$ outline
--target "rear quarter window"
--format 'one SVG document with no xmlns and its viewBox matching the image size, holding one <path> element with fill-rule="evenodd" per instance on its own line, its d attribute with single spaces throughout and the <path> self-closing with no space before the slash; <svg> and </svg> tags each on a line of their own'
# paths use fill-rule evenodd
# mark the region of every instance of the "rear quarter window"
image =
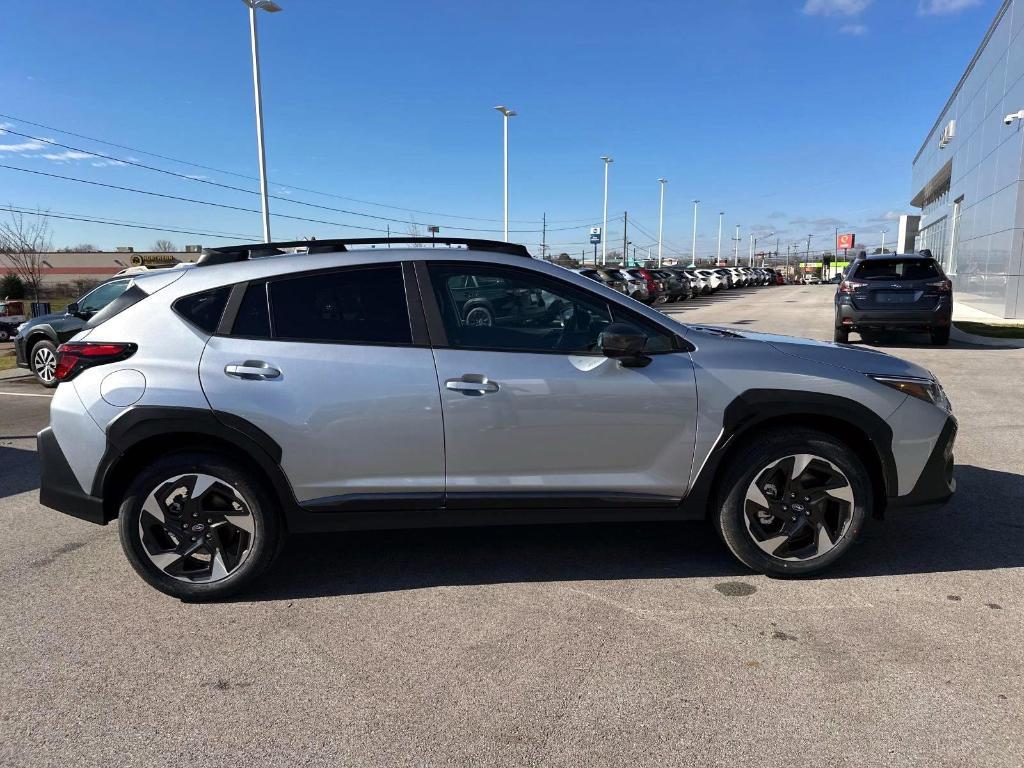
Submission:
<svg viewBox="0 0 1024 768">
<path fill-rule="evenodd" d="M 230 286 L 223 286 L 180 298 L 172 305 L 174 311 L 181 317 L 192 325 L 209 334 L 213 334 L 217 329 L 231 290 Z"/>
</svg>

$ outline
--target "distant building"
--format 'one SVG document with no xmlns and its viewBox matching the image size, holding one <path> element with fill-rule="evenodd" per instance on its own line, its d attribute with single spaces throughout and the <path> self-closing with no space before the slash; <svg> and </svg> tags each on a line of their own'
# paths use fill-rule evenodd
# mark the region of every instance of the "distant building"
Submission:
<svg viewBox="0 0 1024 768">
<path fill-rule="evenodd" d="M 958 299 L 968 305 L 1002 318 L 1024 318 L 1024 280 L 1022 274 L 1024 239 L 1024 120 L 1015 119 L 1006 125 L 1007 116 L 1024 109 L 1024 0 L 1004 0 L 978 49 L 913 161 L 913 206 L 922 209 L 916 248 L 929 248 L 953 280 Z M 939 53 L 948 57 L 948 48 Z"/>
<path fill-rule="evenodd" d="M 130 266 L 169 266 L 176 263 L 195 261 L 199 254 L 178 252 L 134 252 L 121 250 L 109 252 L 52 252 L 40 254 L 41 260 L 40 274 L 44 290 L 61 287 L 73 294 L 83 286 L 87 286 L 103 280 Z M 12 271 L 0 255 L 0 274 Z"/>
</svg>

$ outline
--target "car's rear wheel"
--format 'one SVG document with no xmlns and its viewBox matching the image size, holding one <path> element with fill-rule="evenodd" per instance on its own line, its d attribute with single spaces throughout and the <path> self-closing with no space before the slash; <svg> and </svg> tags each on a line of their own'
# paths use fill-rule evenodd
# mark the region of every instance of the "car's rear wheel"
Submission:
<svg viewBox="0 0 1024 768">
<path fill-rule="evenodd" d="M 871 510 L 873 494 L 871 477 L 854 451 L 840 441 L 824 433 L 803 429 L 767 434 L 748 444 L 737 457 L 725 479 L 715 517 L 716 526 L 728 548 L 745 565 L 762 573 L 784 576 L 804 575 L 820 571 L 833 563 L 851 547 Z"/>
<path fill-rule="evenodd" d="M 47 340 L 40 340 L 31 347 L 29 355 L 30 368 L 39 383 L 48 388 L 56 387 L 58 383 L 56 378 L 57 356 L 57 348 L 53 343 Z"/>
<path fill-rule="evenodd" d="M 489 327 L 493 326 L 493 315 L 487 307 L 481 305 L 470 308 L 466 313 L 465 318 L 465 325 L 475 327 Z"/>
<path fill-rule="evenodd" d="M 278 551 L 283 532 L 276 511 L 268 505 L 269 494 L 259 480 L 215 454 L 181 453 L 162 458 L 142 471 L 128 489 L 120 508 L 120 541 L 127 558 L 140 576 L 156 589 L 184 600 L 208 600 L 226 597 L 247 586 L 270 566 Z"/>
<path fill-rule="evenodd" d="M 839 343 L 849 343 L 849 329 L 838 326 L 834 328 L 834 342 Z"/>
<path fill-rule="evenodd" d="M 950 337 L 950 327 L 948 326 L 932 328 L 930 332 L 931 342 L 936 345 L 944 345 L 948 344 Z"/>
</svg>

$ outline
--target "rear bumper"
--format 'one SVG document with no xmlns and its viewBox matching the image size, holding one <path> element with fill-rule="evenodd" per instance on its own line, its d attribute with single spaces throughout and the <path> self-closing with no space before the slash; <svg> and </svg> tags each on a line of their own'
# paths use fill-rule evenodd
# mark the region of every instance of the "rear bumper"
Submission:
<svg viewBox="0 0 1024 768">
<path fill-rule="evenodd" d="M 956 488 L 956 481 L 954 475 L 954 464 L 953 449 L 958 427 L 957 420 L 951 414 L 944 425 L 937 441 L 912 491 L 905 496 L 891 497 L 887 500 L 887 511 L 926 511 L 940 508 L 952 497 Z"/>
<path fill-rule="evenodd" d="M 836 326 L 849 328 L 870 327 L 889 328 L 893 327 L 912 328 L 926 328 L 947 326 L 951 323 L 952 305 L 947 302 L 941 302 L 932 309 L 859 309 L 848 303 L 838 303 L 836 309 Z"/>
<path fill-rule="evenodd" d="M 47 427 L 37 434 L 37 447 L 41 468 L 40 501 L 42 505 L 71 516 L 94 523 L 104 525 L 110 521 L 105 518 L 102 500 L 83 491 L 76 478 L 51 428 Z"/>
</svg>

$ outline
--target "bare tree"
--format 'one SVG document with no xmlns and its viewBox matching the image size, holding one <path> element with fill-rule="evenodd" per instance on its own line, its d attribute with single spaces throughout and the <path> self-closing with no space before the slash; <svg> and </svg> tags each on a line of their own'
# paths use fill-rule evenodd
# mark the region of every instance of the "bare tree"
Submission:
<svg viewBox="0 0 1024 768">
<path fill-rule="evenodd" d="M 80 253 L 99 252 L 100 250 L 96 245 L 89 243 L 80 243 L 78 244 L 57 249 L 58 252 L 75 253 Z"/>
<path fill-rule="evenodd" d="M 47 213 L 39 209 L 35 214 L 25 214 L 9 206 L 7 220 L 0 222 L 0 257 L 10 265 L 10 271 L 19 276 L 35 301 L 38 301 L 41 285 L 41 272 L 44 254 L 52 250 L 52 235 Z"/>
<path fill-rule="evenodd" d="M 153 245 L 152 250 L 155 252 L 163 252 L 165 253 L 178 251 L 175 245 L 172 241 L 165 239 L 158 239 Z"/>
</svg>

